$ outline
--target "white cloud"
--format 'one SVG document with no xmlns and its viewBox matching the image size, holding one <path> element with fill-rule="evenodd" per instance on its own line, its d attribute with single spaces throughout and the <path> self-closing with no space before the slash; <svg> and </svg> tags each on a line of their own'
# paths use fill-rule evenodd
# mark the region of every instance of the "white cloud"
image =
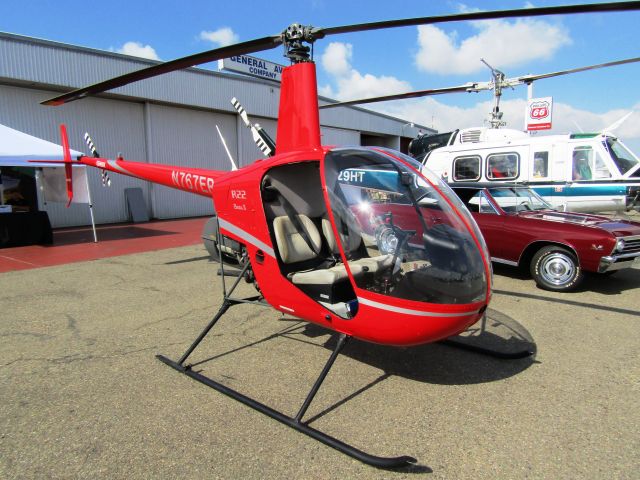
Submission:
<svg viewBox="0 0 640 480">
<path fill-rule="evenodd" d="M 199 34 L 200 39 L 212 42 L 219 47 L 227 46 L 239 42 L 239 37 L 231 28 L 227 27 L 223 27 L 213 31 L 203 31 Z"/>
<path fill-rule="evenodd" d="M 571 43 L 571 39 L 561 26 L 538 20 L 525 19 L 512 22 L 497 20 L 470 23 L 480 32 L 459 42 L 457 32 L 447 33 L 432 25 L 418 26 L 418 42 L 419 50 L 415 57 L 416 66 L 423 71 L 440 74 L 467 74 L 482 70 L 484 66 L 479 60 L 483 58 L 496 68 L 505 68 L 520 65 L 533 60 L 548 59 L 560 48 Z"/>
<path fill-rule="evenodd" d="M 160 60 L 154 48 L 149 45 L 142 45 L 140 42 L 130 41 L 125 43 L 122 47 L 114 50 L 113 48 L 110 50 L 120 53 L 128 55 L 150 59 L 155 60 Z"/>
<path fill-rule="evenodd" d="M 352 45 L 333 41 L 325 50 L 321 59 L 322 66 L 333 78 L 336 88 L 326 85 L 319 88 L 319 94 L 341 100 L 347 100 L 379 96 L 408 91 L 412 89 L 409 83 L 390 76 L 377 76 L 369 74 L 362 74 L 352 67 L 351 63 L 352 53 Z"/>
<path fill-rule="evenodd" d="M 442 132 L 463 128 L 484 126 L 493 107 L 493 97 L 487 92 L 468 95 L 477 95 L 478 102 L 470 107 L 460 107 L 447 105 L 431 97 L 364 105 L 365 108 L 382 112 L 401 119 L 434 128 Z M 377 76 L 361 73 L 352 67 L 353 45 L 336 42 L 332 42 L 325 50 L 321 58 L 321 63 L 324 69 L 331 77 L 331 84 L 320 87 L 319 94 L 340 100 L 345 100 L 386 95 L 414 90 L 409 83 L 390 76 Z M 626 144 L 640 151 L 640 102 L 630 106 L 628 110 L 617 109 L 602 113 L 597 113 L 573 107 L 567 104 L 555 102 L 553 116 L 554 129 L 548 133 L 555 134 L 574 132 L 581 130 L 595 132 L 601 131 L 618 120 L 631 110 L 636 112 L 616 130 L 615 134 L 624 140 Z M 526 103 L 523 92 L 522 99 L 502 99 L 500 107 L 508 128 L 522 130 L 524 126 L 524 115 Z"/>
<path fill-rule="evenodd" d="M 446 105 L 433 98 L 426 98 L 418 100 L 407 100 L 400 102 L 388 102 L 375 108 L 390 115 L 430 127 L 432 126 L 442 132 L 463 128 L 483 126 L 493 106 L 493 102 L 487 94 L 487 99 L 467 108 Z M 624 116 L 630 111 L 634 112 L 632 116 L 614 131 L 626 144 L 634 145 L 640 143 L 640 101 L 627 109 L 616 109 L 601 113 L 591 112 L 564 103 L 554 102 L 553 113 L 553 129 L 540 134 L 557 134 L 583 131 L 588 132 L 600 132 Z M 524 115 L 526 103 L 525 99 L 512 99 L 500 102 L 500 109 L 503 113 L 503 118 L 507 123 L 507 128 L 522 130 L 524 126 Z"/>
<path fill-rule="evenodd" d="M 343 76 L 348 75 L 351 69 L 350 63 L 352 56 L 352 45 L 339 42 L 331 42 L 327 47 L 321 58 L 322 65 L 327 72 L 336 76 Z"/>
</svg>

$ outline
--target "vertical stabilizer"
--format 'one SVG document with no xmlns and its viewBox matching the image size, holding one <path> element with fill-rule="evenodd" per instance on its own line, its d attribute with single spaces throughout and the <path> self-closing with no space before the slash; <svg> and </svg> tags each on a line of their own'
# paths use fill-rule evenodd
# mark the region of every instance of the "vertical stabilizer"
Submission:
<svg viewBox="0 0 640 480">
<path fill-rule="evenodd" d="M 73 197 L 73 189 L 72 170 L 71 157 L 66 127 L 63 123 L 60 126 L 60 130 L 64 159 L 64 164 L 66 180 L 66 184 L 67 194 L 68 200 L 67 207 L 69 207 L 72 201 Z"/>
</svg>

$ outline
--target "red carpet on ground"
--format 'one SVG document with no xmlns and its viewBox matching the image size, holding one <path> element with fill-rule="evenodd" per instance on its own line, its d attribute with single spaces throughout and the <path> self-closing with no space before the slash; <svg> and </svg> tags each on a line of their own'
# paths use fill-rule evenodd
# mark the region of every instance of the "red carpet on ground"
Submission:
<svg viewBox="0 0 640 480">
<path fill-rule="evenodd" d="M 98 243 L 94 242 L 91 226 L 57 229 L 53 232 L 53 245 L 48 246 L 38 245 L 0 249 L 0 272 L 37 268 L 143 252 L 197 244 L 202 242 L 201 234 L 208 217 L 160 221 L 135 224 L 121 224 L 97 226 Z"/>
</svg>

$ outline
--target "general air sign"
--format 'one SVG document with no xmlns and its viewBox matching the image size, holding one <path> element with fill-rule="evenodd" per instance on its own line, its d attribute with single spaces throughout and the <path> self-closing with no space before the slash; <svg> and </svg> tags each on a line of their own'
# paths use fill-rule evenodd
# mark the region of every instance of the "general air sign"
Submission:
<svg viewBox="0 0 640 480">
<path fill-rule="evenodd" d="M 239 55 L 223 59 L 218 61 L 218 69 L 237 72 L 260 78 L 281 82 L 281 76 L 284 66 L 261 59 L 245 55 Z"/>
<path fill-rule="evenodd" d="M 543 98 L 529 99 L 526 112 L 525 111 L 526 130 L 530 131 L 535 130 L 542 130 L 551 129 L 552 125 L 552 97 L 545 97 Z"/>
</svg>

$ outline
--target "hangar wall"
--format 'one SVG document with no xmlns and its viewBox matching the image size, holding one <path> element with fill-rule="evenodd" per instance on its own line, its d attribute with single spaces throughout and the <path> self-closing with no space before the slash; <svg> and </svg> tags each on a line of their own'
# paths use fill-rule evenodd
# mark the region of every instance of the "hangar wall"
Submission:
<svg viewBox="0 0 640 480">
<path fill-rule="evenodd" d="M 196 68 L 192 68 L 121 87 L 107 94 L 87 98 L 58 107 L 44 107 L 39 103 L 59 93 L 158 63 L 153 61 L 124 55 L 0 32 L 0 123 L 46 140 L 59 143 L 59 123 L 67 124 L 71 148 L 89 153 L 82 136 L 89 131 L 101 156 L 114 159 L 121 152 L 129 160 L 225 170 L 230 170 L 230 164 L 215 127 L 219 126 L 230 152 L 240 167 L 263 157 L 230 102 L 231 97 L 237 97 L 249 113 L 253 122 L 258 122 L 275 140 L 278 114 L 279 85 L 269 81 Z M 127 187 L 141 187 L 150 217 L 163 219 L 207 215 L 214 212 L 211 200 L 113 173 L 111 187 L 103 188 L 99 170 L 87 168 L 96 223 L 116 223 L 130 220 L 123 193 Z M 360 145 L 363 139 L 376 138 L 375 144 L 398 148 L 400 136 L 416 136 L 418 132 L 431 130 L 423 126 L 409 127 L 406 121 L 355 107 L 341 107 L 320 112 L 322 143 L 326 145 Z M 40 208 L 48 210 L 53 227 L 88 225 L 90 221 L 87 205 L 78 205 L 44 204 L 40 198 Z M 328 102 L 320 96 L 320 103 Z"/>
<path fill-rule="evenodd" d="M 97 98 L 87 98 L 85 102 L 76 102 L 61 109 L 42 107 L 39 102 L 50 97 L 51 92 L 0 85 L 0 123 L 34 136 L 60 144 L 59 123 L 66 123 L 71 148 L 83 152 L 88 150 L 83 140 L 84 132 L 90 132 L 101 155 L 115 158 L 118 152 L 122 152 L 132 159 L 146 159 L 144 127 L 144 104 Z M 148 182 L 112 173 L 112 186 L 108 188 L 102 187 L 100 172 L 96 169 L 88 168 L 87 173 L 97 223 L 115 223 L 129 220 L 124 195 L 124 188 L 141 187 L 148 204 Z M 53 227 L 60 227 L 91 224 L 87 205 L 73 204 L 68 209 L 62 204 L 51 203 L 45 206 L 40 197 L 40 208 L 48 211 Z"/>
</svg>

